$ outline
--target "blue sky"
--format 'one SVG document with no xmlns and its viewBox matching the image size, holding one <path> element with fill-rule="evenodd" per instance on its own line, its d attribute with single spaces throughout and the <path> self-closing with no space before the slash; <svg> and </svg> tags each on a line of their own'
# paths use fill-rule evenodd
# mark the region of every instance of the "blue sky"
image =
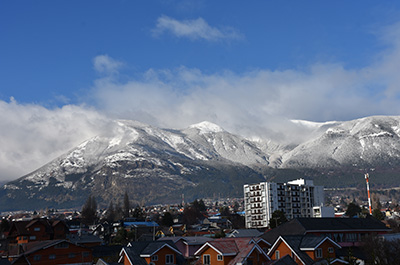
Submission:
<svg viewBox="0 0 400 265">
<path fill-rule="evenodd" d="M 400 3 L 396 1 L 250 1 L 165 1 L 0 1 L 0 135 L 2 147 L 0 158 L 3 174 L 0 179 L 14 178 L 45 163 L 82 141 L 103 131 L 111 119 L 133 119 L 161 127 L 182 128 L 205 119 L 214 122 L 231 131 L 249 136 L 272 136 L 286 127 L 282 120 L 301 119 L 314 121 L 347 120 L 373 115 L 399 115 L 400 17 Z"/>
</svg>

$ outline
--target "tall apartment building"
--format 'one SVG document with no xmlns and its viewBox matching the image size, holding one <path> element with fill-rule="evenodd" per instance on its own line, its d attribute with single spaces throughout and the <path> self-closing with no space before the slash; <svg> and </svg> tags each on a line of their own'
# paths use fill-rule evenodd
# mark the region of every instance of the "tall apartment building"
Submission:
<svg viewBox="0 0 400 265">
<path fill-rule="evenodd" d="M 324 201 L 324 193 L 323 186 L 314 186 L 313 181 L 311 180 L 298 179 L 284 183 L 263 182 L 256 184 L 248 184 L 244 185 L 244 195 L 245 217 L 246 228 L 266 228 L 268 225 L 274 211 L 279 210 L 285 213 L 285 216 L 289 219 L 300 217 L 313 217 L 313 206 L 322 206 Z"/>
</svg>

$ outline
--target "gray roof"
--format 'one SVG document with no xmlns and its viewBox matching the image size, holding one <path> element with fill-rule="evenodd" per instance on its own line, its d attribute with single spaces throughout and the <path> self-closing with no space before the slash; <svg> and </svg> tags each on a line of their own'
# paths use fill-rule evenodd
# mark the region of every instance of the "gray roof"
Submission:
<svg viewBox="0 0 400 265">
<path fill-rule="evenodd" d="M 236 229 L 238 230 L 234 230 L 229 236 L 230 237 L 260 237 L 263 233 L 256 229 Z"/>
<path fill-rule="evenodd" d="M 386 227 L 386 225 L 380 221 L 372 217 L 369 216 L 365 218 L 298 218 L 293 220 L 297 220 L 304 229 L 309 232 L 314 231 L 390 231 L 390 229 Z"/>
<path fill-rule="evenodd" d="M 314 262 L 312 258 L 302 251 L 301 252 L 300 248 L 305 248 L 314 247 L 319 243 L 315 244 L 316 241 L 320 242 L 324 237 L 313 236 L 291 235 L 289 236 L 282 236 L 283 240 L 288 244 L 300 259 L 306 264 L 313 264 Z"/>
<path fill-rule="evenodd" d="M 262 238 L 271 243 L 275 242 L 277 238 L 281 235 L 302 235 L 307 233 L 318 232 L 337 232 L 354 231 L 377 232 L 387 232 L 392 231 L 384 225 L 382 222 L 372 217 L 368 217 L 366 218 L 297 218 L 290 221 L 282 224 L 275 228 L 266 232 L 262 237 Z"/>
<path fill-rule="evenodd" d="M 130 247 L 124 247 L 123 249 L 128 257 L 132 264 L 139 265 L 147 265 L 147 263 L 144 259 L 140 257 L 140 253 L 137 253 L 134 248 Z"/>
<path fill-rule="evenodd" d="M 181 254 L 172 241 L 162 240 L 164 241 L 144 241 L 130 242 L 128 247 L 124 247 L 123 249 L 126 253 L 131 261 L 136 265 L 147 265 L 147 262 L 140 256 L 143 255 L 151 255 L 153 254 L 162 247 L 166 244 L 177 252 L 179 258 Z M 181 262 L 178 258 L 177 264 L 181 264 Z"/>
<path fill-rule="evenodd" d="M 270 265 L 297 265 L 297 263 L 288 255 L 286 255 L 280 259 L 276 260 L 269 264 Z"/>
<path fill-rule="evenodd" d="M 166 244 L 171 248 L 175 250 L 178 253 L 180 253 L 173 242 L 170 240 L 165 240 L 163 241 L 143 241 L 131 242 L 129 243 L 130 247 L 131 248 L 135 249 L 135 251 L 141 255 L 150 255 L 157 251 L 158 250 Z"/>
<path fill-rule="evenodd" d="M 160 238 L 156 241 L 167 241 L 169 240 L 174 242 L 175 243 L 179 241 L 180 240 L 184 241 L 187 245 L 202 245 L 207 242 L 214 240 L 214 238 L 207 237 L 201 236 L 185 236 L 181 237 L 166 237 Z"/>
<path fill-rule="evenodd" d="M 68 234 L 66 239 L 73 243 L 77 244 L 94 243 L 101 243 L 103 242 L 101 238 L 95 235 L 89 234 L 81 234 L 83 235 L 75 234 Z"/>
</svg>

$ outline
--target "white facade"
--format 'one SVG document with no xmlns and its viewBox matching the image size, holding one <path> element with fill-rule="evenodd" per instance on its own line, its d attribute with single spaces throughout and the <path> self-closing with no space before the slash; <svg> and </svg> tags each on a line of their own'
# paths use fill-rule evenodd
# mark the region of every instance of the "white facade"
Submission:
<svg viewBox="0 0 400 265">
<path fill-rule="evenodd" d="M 314 186 L 312 180 L 297 179 L 296 180 L 285 183 L 262 182 L 257 184 L 248 184 L 244 185 L 244 195 L 245 217 L 246 228 L 263 228 L 267 227 L 274 211 L 279 210 L 285 213 L 285 216 L 289 219 L 300 217 L 313 217 L 313 206 L 322 206 L 324 201 L 324 192 L 322 186 Z"/>
<path fill-rule="evenodd" d="M 317 218 L 328 217 L 335 217 L 335 211 L 333 207 L 318 206 L 314 206 L 313 209 L 313 217 Z"/>
</svg>

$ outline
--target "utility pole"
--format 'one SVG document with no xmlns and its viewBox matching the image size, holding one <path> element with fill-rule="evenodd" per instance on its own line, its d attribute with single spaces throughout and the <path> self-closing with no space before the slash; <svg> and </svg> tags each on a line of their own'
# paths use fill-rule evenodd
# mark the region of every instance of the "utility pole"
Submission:
<svg viewBox="0 0 400 265">
<path fill-rule="evenodd" d="M 372 211 L 371 200 L 370 196 L 369 181 L 369 175 L 367 172 L 365 175 L 366 183 L 367 187 L 368 197 L 369 211 L 370 215 L 372 215 Z"/>
</svg>

